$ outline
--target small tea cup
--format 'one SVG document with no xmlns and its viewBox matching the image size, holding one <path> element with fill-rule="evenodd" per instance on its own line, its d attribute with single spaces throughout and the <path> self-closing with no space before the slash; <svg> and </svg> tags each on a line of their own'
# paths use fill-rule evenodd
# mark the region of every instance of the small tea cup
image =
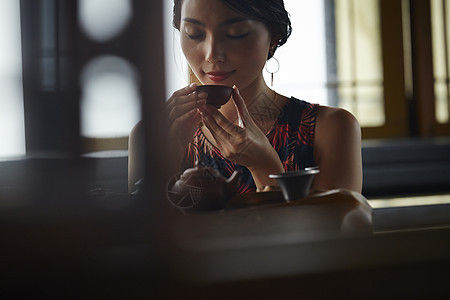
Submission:
<svg viewBox="0 0 450 300">
<path fill-rule="evenodd" d="M 310 189 L 314 176 L 320 172 L 317 167 L 310 167 L 298 171 L 294 171 L 276 174 L 270 174 L 269 177 L 277 180 L 283 194 L 284 199 L 288 202 L 297 199 L 305 197 L 309 195 Z"/>
<path fill-rule="evenodd" d="M 231 97 L 233 91 L 232 87 L 219 85 L 201 85 L 196 88 L 197 93 L 207 93 L 208 95 L 206 101 L 207 99 L 207 104 L 209 104 L 217 108 L 219 108 L 223 105 L 228 102 Z"/>
</svg>

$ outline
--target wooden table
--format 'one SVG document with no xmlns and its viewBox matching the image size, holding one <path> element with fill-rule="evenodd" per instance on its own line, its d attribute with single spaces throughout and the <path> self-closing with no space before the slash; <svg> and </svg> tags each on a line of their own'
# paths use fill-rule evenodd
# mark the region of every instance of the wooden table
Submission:
<svg viewBox="0 0 450 300">
<path fill-rule="evenodd" d="M 344 190 L 334 190 L 294 201 L 286 202 L 280 192 L 265 192 L 240 195 L 231 200 L 226 209 L 218 212 L 200 213 L 191 213 L 186 217 L 178 220 L 172 229 L 174 240 L 174 244 L 182 248 L 194 250 L 217 249 L 225 248 L 230 249 L 237 248 L 300 242 L 305 243 L 320 240 L 359 236 L 369 236 L 373 234 L 372 221 L 372 209 L 365 198 L 360 194 Z"/>
<path fill-rule="evenodd" d="M 187 292 L 192 290 L 212 296 L 219 292 L 230 297 L 238 293 L 264 298 L 305 296 L 315 298 L 351 297 L 376 298 L 388 295 L 395 297 L 413 297 L 450 295 L 446 287 L 450 280 L 450 228 L 444 227 L 432 230 L 416 230 L 404 232 L 377 233 L 373 227 L 373 211 L 362 195 L 344 190 L 336 190 L 287 203 L 283 201 L 281 195 L 274 193 L 244 196 L 234 199 L 226 211 L 190 216 L 178 221 L 172 229 L 172 251 L 168 257 L 171 273 L 187 286 Z"/>
<path fill-rule="evenodd" d="M 161 298 L 223 299 L 238 298 L 264 298 L 268 299 L 289 298 L 386 298 L 448 298 L 450 278 L 450 227 L 433 228 L 381 233 L 373 230 L 373 212 L 363 196 L 343 190 L 337 190 L 287 203 L 283 201 L 280 193 L 263 193 L 235 198 L 224 211 L 185 215 L 173 210 L 155 213 L 145 208 L 150 199 L 124 199 L 131 202 L 127 209 L 113 210 L 91 204 L 85 209 L 69 210 L 82 205 L 61 207 L 40 215 L 16 210 L 16 215 L 1 210 L 0 233 L 3 245 L 0 249 L 0 274 L 3 294 L 7 291 L 15 295 L 20 291 L 32 291 L 34 295 L 71 296 L 82 297 L 95 295 L 104 298 L 146 298 L 157 295 Z"/>
</svg>

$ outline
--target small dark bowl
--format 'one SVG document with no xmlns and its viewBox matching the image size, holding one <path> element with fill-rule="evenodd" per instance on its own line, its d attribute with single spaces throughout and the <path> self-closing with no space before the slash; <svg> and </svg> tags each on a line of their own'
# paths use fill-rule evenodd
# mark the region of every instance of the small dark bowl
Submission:
<svg viewBox="0 0 450 300">
<path fill-rule="evenodd" d="M 199 93 L 206 93 L 208 94 L 207 99 L 207 104 L 213 105 L 217 108 L 219 108 L 223 105 L 228 102 L 231 96 L 233 90 L 231 87 L 218 85 L 202 85 L 197 87 L 196 91 Z"/>
<path fill-rule="evenodd" d="M 269 177 L 270 178 L 276 179 L 282 191 L 284 198 L 287 202 L 297 199 L 305 197 L 309 195 L 310 189 L 314 176 L 320 172 L 316 166 L 311 168 L 306 168 L 302 170 L 283 173 L 275 174 L 270 174 Z"/>
</svg>

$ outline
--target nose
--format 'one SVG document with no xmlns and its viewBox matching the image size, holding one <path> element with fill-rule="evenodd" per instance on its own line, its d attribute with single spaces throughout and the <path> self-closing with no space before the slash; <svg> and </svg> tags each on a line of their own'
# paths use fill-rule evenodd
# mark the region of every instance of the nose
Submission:
<svg viewBox="0 0 450 300">
<path fill-rule="evenodd" d="M 215 37 L 211 36 L 210 37 L 206 39 L 204 44 L 205 50 L 205 60 L 211 63 L 223 62 L 225 58 L 225 52 L 223 48 L 223 46 Z"/>
</svg>

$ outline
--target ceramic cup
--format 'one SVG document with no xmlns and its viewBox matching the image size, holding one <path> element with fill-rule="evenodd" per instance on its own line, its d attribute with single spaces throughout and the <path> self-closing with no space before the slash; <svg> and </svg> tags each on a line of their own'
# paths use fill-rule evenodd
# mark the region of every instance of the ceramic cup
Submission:
<svg viewBox="0 0 450 300">
<path fill-rule="evenodd" d="M 223 105 L 228 102 L 231 97 L 232 91 L 233 91 L 232 87 L 217 85 L 201 85 L 197 87 L 196 91 L 199 93 L 206 93 L 208 94 L 207 99 L 207 104 L 213 105 L 217 108 L 219 108 Z"/>
<path fill-rule="evenodd" d="M 290 201 L 308 196 L 312 182 L 314 176 L 320 172 L 317 167 L 310 167 L 302 170 L 282 173 L 276 174 L 270 174 L 269 177 L 277 180 L 283 194 L 284 199 L 289 202 Z"/>
</svg>

